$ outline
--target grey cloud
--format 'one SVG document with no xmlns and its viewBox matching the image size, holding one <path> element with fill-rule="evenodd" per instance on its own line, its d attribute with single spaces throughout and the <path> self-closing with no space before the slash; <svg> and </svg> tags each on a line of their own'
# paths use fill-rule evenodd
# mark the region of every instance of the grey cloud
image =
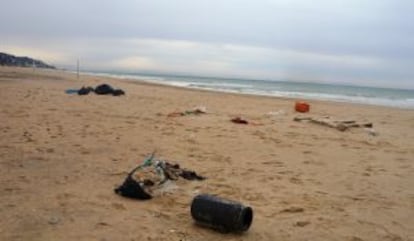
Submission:
<svg viewBox="0 0 414 241">
<path fill-rule="evenodd" d="M 271 68 L 277 69 L 283 72 L 296 70 L 310 76 L 314 74 L 321 79 L 325 70 L 325 77 L 368 78 L 375 79 L 382 75 L 388 79 L 397 78 L 406 82 L 413 78 L 414 40 L 414 1 L 370 0 L 322 0 L 318 1 L 296 0 L 271 0 L 251 1 L 231 0 L 223 1 L 213 0 L 209 1 L 183 0 L 172 1 L 164 0 L 145 1 L 141 0 L 110 1 L 86 0 L 81 1 L 45 0 L 30 1 L 14 0 L 3 4 L 0 13 L 1 44 L 5 46 L 19 42 L 23 45 L 43 46 L 41 42 L 49 42 L 48 46 L 41 47 L 59 51 L 73 52 L 72 56 L 89 53 L 88 59 L 95 61 L 97 67 L 104 61 L 108 62 L 133 56 L 145 56 L 163 64 L 178 63 L 186 64 L 191 59 L 220 63 L 252 68 L 252 72 L 272 73 Z M 346 56 L 357 56 L 367 59 L 381 59 L 383 63 L 372 66 L 351 67 L 332 62 L 305 61 L 298 62 L 297 58 L 279 58 L 276 54 L 268 58 L 254 56 L 254 63 L 240 58 L 247 57 L 242 54 L 228 53 L 228 49 L 218 47 L 226 45 L 247 46 L 275 51 L 279 50 L 313 54 L 321 56 L 342 56 L 346 62 Z M 157 39 L 162 44 L 169 41 L 175 43 L 180 40 L 200 44 L 199 48 L 186 52 L 176 53 L 180 48 L 171 48 L 160 51 L 154 46 L 147 48 L 128 43 L 130 39 Z"/>
</svg>

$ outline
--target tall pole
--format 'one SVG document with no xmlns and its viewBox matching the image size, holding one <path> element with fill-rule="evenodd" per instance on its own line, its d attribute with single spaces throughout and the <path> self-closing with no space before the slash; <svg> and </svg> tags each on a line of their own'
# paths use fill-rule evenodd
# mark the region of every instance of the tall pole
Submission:
<svg viewBox="0 0 414 241">
<path fill-rule="evenodd" d="M 79 59 L 77 59 L 77 78 L 79 81 Z"/>
</svg>

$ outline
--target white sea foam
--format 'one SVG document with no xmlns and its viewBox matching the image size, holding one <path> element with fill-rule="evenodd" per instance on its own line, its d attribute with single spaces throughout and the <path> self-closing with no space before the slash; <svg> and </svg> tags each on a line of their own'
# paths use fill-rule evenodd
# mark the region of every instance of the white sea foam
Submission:
<svg viewBox="0 0 414 241">
<path fill-rule="evenodd" d="M 270 96 L 299 99 L 322 100 L 353 103 L 387 106 L 402 108 L 414 109 L 414 90 L 391 90 L 385 89 L 364 87 L 342 86 L 324 85 L 308 83 L 300 83 L 261 81 L 253 80 L 223 79 L 199 77 L 162 76 L 154 75 L 130 74 L 98 73 L 87 72 L 82 74 L 89 74 L 97 76 L 104 76 L 123 79 L 128 79 L 187 88 L 202 89 L 222 92 L 239 93 L 255 95 Z M 321 91 L 325 87 L 325 92 Z"/>
<path fill-rule="evenodd" d="M 192 82 L 188 85 L 191 87 L 200 88 L 212 88 L 217 89 L 224 88 L 228 89 L 229 88 L 238 88 L 236 89 L 245 88 L 252 88 L 255 86 L 251 85 L 243 84 L 225 83 L 204 83 Z"/>
<path fill-rule="evenodd" d="M 165 82 L 165 80 L 163 77 L 159 76 L 142 75 L 132 74 L 119 74 L 111 73 L 91 72 L 82 72 L 82 74 L 87 75 L 97 76 L 114 78 L 121 79 L 139 80 L 142 81 L 156 81 Z M 71 71 L 74 73 L 76 72 Z"/>
<path fill-rule="evenodd" d="M 215 86 L 207 87 L 202 87 L 199 86 L 195 88 L 224 92 L 239 93 L 255 95 L 280 97 L 287 98 L 315 100 L 320 100 L 341 102 L 374 105 L 394 107 L 401 108 L 414 109 L 414 99 L 403 99 L 387 98 L 373 97 L 358 95 L 343 95 L 337 94 L 315 93 L 304 92 L 288 91 L 279 91 L 273 90 L 267 91 L 250 88 L 242 89 L 225 89 L 215 88 Z"/>
</svg>

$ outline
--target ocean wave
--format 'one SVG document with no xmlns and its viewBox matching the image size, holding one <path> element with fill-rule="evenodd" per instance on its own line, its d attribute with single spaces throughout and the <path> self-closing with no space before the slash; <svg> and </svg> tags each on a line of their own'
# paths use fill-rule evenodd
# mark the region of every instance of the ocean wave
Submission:
<svg viewBox="0 0 414 241">
<path fill-rule="evenodd" d="M 243 84 L 225 83 L 199 83 L 193 82 L 188 85 L 191 87 L 208 88 L 235 88 L 239 89 L 246 88 L 251 88 L 254 86 L 252 85 Z"/>
<path fill-rule="evenodd" d="M 95 72 L 82 72 L 82 74 L 96 76 L 107 77 L 121 79 L 127 79 L 145 81 L 156 81 L 165 82 L 165 77 L 147 75 L 127 74 L 108 73 L 104 73 L 100 72 L 99 73 Z"/>
<path fill-rule="evenodd" d="M 364 87 L 362 92 L 358 91 L 361 87 L 343 86 L 329 86 L 329 90 L 322 91 L 318 88 L 318 84 L 314 84 L 308 83 L 301 85 L 297 83 L 260 81 L 251 80 L 251 84 L 245 80 L 241 81 L 239 80 L 225 79 L 170 76 L 159 76 L 135 74 L 99 73 L 90 72 L 85 74 L 89 74 L 97 76 L 102 76 L 123 79 L 127 79 L 186 88 L 199 89 L 231 93 L 239 93 L 252 95 L 269 96 L 298 99 L 320 100 L 342 102 L 364 104 L 414 109 L 414 94 L 409 93 L 405 90 L 387 90 L 375 88 L 368 88 Z M 399 91 L 404 91 L 404 94 L 399 94 Z M 288 85 L 292 85 L 290 91 Z M 329 91 L 337 93 L 327 93 Z"/>
<path fill-rule="evenodd" d="M 351 103 L 364 104 L 384 106 L 414 109 L 414 99 L 404 99 L 388 98 L 368 96 L 358 95 L 343 95 L 337 94 L 315 93 L 301 92 L 279 91 L 259 91 L 250 89 L 251 90 L 244 91 L 249 94 L 260 95 L 272 96 L 288 98 L 296 98 L 314 100 L 320 100 L 342 102 Z"/>
<path fill-rule="evenodd" d="M 320 93 L 298 92 L 294 91 L 260 90 L 252 88 L 240 89 L 219 89 L 212 86 L 208 87 L 197 87 L 200 89 L 215 91 L 235 93 L 250 94 L 248 95 L 270 96 L 297 99 L 312 100 L 316 100 L 331 101 L 348 103 L 365 104 L 381 106 L 395 107 L 397 108 L 414 109 L 414 99 L 407 99 L 385 98 L 369 96 L 357 95 L 348 95 L 332 94 Z"/>
</svg>

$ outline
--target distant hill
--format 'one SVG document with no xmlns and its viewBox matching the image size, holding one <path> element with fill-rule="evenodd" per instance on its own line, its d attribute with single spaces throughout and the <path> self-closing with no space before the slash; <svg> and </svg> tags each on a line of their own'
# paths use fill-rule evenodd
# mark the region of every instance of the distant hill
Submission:
<svg viewBox="0 0 414 241">
<path fill-rule="evenodd" d="M 37 68 L 45 68 L 56 69 L 56 67 L 47 64 L 42 61 L 27 57 L 20 57 L 0 52 L 0 66 L 9 66 L 28 67 L 33 67 L 33 63 Z"/>
</svg>

